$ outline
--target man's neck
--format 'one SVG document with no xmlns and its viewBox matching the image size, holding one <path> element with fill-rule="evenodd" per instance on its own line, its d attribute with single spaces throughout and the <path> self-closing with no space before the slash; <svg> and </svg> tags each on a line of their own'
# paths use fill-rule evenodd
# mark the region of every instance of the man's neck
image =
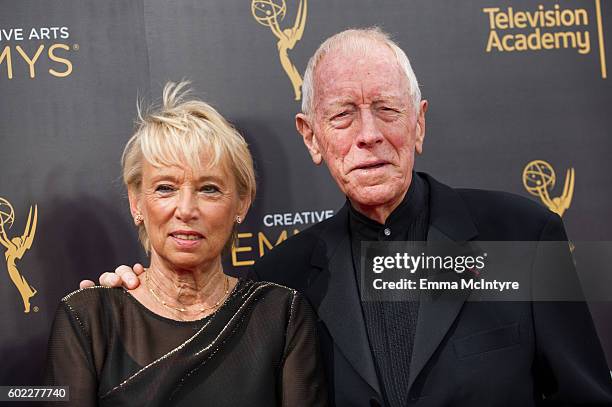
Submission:
<svg viewBox="0 0 612 407">
<path fill-rule="evenodd" d="M 363 215 L 383 225 L 394 210 L 401 204 L 404 199 L 408 190 L 408 187 L 402 194 L 391 201 L 385 203 L 380 205 L 362 205 L 349 199 L 350 202 L 354 209 Z"/>
</svg>

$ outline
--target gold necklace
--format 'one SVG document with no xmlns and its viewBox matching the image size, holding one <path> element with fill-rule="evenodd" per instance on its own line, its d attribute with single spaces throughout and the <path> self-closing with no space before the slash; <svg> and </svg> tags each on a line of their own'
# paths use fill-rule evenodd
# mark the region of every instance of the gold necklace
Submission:
<svg viewBox="0 0 612 407">
<path fill-rule="evenodd" d="M 183 307 L 176 307 L 169 305 L 166 301 L 162 300 L 151 286 L 149 276 L 148 269 L 145 273 L 145 282 L 148 289 L 154 299 L 163 306 L 169 309 L 180 312 L 188 312 L 189 310 Z M 229 293 L 229 280 L 227 276 L 228 275 L 224 275 L 225 279 L 224 284 L 224 294 L 213 306 L 207 307 L 203 307 L 199 308 L 198 313 L 200 313 L 211 310 L 214 310 L 220 306 L 227 297 Z"/>
</svg>

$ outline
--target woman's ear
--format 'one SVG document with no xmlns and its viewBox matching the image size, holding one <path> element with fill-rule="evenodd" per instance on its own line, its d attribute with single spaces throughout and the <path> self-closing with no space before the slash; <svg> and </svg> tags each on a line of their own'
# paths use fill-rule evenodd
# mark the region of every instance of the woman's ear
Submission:
<svg viewBox="0 0 612 407">
<path fill-rule="evenodd" d="M 137 224 L 143 221 L 137 222 L 136 220 L 138 216 L 142 218 L 142 213 L 140 209 L 140 194 L 132 188 L 128 188 L 128 196 L 130 207 L 130 211 L 135 223 Z"/>
<path fill-rule="evenodd" d="M 242 222 L 244 220 L 250 208 L 251 204 L 251 198 L 249 197 L 243 197 L 245 198 L 241 198 L 238 206 L 238 210 L 236 216 L 239 216 Z"/>
</svg>

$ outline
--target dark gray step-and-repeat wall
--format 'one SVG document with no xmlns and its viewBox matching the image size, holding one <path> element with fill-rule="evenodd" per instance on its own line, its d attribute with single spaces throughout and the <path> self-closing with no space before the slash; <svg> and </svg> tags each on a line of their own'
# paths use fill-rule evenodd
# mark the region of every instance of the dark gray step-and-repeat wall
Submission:
<svg viewBox="0 0 612 407">
<path fill-rule="evenodd" d="M 430 105 L 424 150 L 415 167 L 451 185 L 509 191 L 535 200 L 562 214 L 571 240 L 612 241 L 612 86 L 605 57 L 612 54 L 612 0 L 507 1 L 501 0 L 447 2 L 442 0 L 180 0 L 98 1 L 88 0 L 16 1 L 0 0 L 0 216 L 1 236 L 0 287 L 1 355 L 0 384 L 39 384 L 50 323 L 60 297 L 75 289 L 80 279 L 95 276 L 120 264 L 146 261 L 131 220 L 120 176 L 119 156 L 133 129 L 137 99 L 157 99 L 166 80 L 191 79 L 197 95 L 212 103 L 242 131 L 251 146 L 259 179 L 259 194 L 240 232 L 239 246 L 226 260 L 228 270 L 239 274 L 277 243 L 334 213 L 345 202 L 324 167 L 314 167 L 294 127 L 294 114 L 299 111 L 301 78 L 290 67 L 303 74 L 308 58 L 325 38 L 345 28 L 377 25 L 390 32 L 408 54 Z M 591 303 L 600 338 L 612 363 L 612 322 L 607 318 L 608 302 Z M 281 64 L 281 54 L 286 52 L 289 60 Z"/>
</svg>

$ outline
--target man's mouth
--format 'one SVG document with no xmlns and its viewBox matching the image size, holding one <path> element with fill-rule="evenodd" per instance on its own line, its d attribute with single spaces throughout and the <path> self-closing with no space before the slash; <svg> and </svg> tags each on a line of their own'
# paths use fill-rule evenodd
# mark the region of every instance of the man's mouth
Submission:
<svg viewBox="0 0 612 407">
<path fill-rule="evenodd" d="M 375 160 L 377 161 L 372 161 L 360 164 L 354 167 L 353 170 L 367 170 L 380 168 L 390 163 L 386 162 L 388 161 L 380 160 Z"/>
</svg>

